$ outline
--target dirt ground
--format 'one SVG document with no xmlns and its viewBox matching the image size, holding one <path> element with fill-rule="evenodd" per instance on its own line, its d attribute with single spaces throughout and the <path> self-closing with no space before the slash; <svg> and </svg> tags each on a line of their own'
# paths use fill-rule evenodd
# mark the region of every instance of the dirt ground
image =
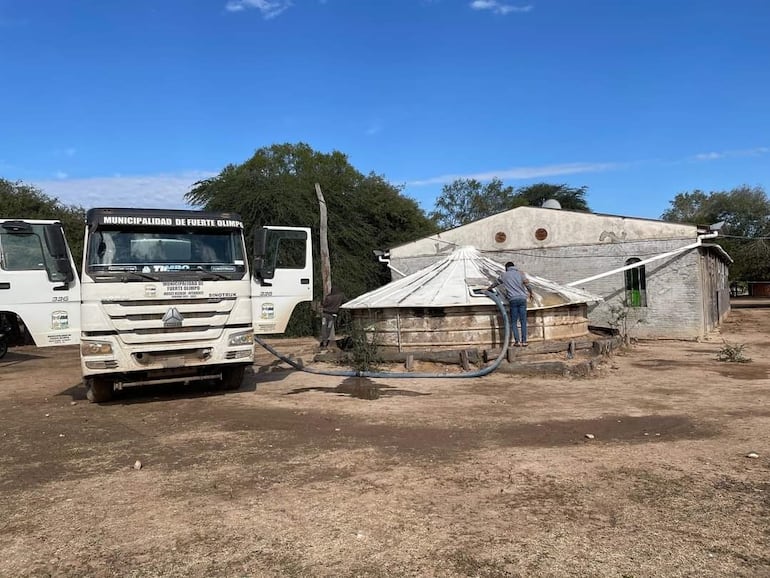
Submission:
<svg viewBox="0 0 770 578">
<path fill-rule="evenodd" d="M 384 379 L 373 381 L 300 373 L 279 365 L 255 369 L 239 391 L 224 393 L 192 387 L 126 391 L 109 405 L 88 404 L 80 381 L 77 351 L 69 348 L 12 350 L 0 364 L 0 576 L 332 576 L 336 577 L 437 576 L 770 576 L 770 309 L 734 309 L 720 333 L 702 342 L 644 342 L 612 357 L 590 378 L 524 378 L 495 373 L 479 379 Z M 720 363 L 715 358 L 724 341 L 745 345 L 751 363 Z M 379 386 L 379 399 L 361 399 L 352 395 L 361 387 Z"/>
</svg>

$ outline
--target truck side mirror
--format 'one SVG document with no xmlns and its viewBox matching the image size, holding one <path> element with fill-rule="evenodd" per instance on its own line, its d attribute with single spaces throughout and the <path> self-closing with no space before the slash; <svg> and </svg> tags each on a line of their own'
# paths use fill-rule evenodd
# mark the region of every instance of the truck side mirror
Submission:
<svg viewBox="0 0 770 578">
<path fill-rule="evenodd" d="M 53 258 L 58 272 L 64 276 L 63 282 L 67 284 L 71 283 L 75 277 L 75 273 L 71 265 L 63 232 L 61 225 L 57 224 L 45 225 L 44 232 L 45 242 L 49 253 Z"/>
<path fill-rule="evenodd" d="M 253 254 L 254 276 L 263 279 L 273 279 L 275 272 L 275 263 L 267 256 L 268 246 L 268 241 L 269 229 L 263 227 L 259 228 L 255 227 L 253 235 Z"/>
</svg>

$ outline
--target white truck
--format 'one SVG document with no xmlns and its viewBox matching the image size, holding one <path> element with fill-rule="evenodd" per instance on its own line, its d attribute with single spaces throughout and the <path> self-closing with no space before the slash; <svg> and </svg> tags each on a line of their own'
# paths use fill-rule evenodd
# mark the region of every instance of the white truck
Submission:
<svg viewBox="0 0 770 578">
<path fill-rule="evenodd" d="M 8 346 L 31 344 L 40 346 L 73 345 L 79 343 L 80 295 L 80 285 L 60 222 L 49 220 L 0 219 L 0 358 L 6 353 Z"/>
<path fill-rule="evenodd" d="M 12 327 L 10 344 L 32 343 L 40 347 L 80 343 L 81 368 L 90 401 L 108 401 L 114 390 L 140 385 L 215 380 L 228 390 L 240 387 L 245 368 L 253 363 L 253 334 L 282 334 L 297 303 L 312 300 L 312 246 L 308 228 L 264 227 L 256 230 L 253 256 L 254 270 L 250 276 L 241 220 L 237 214 L 171 210 L 98 208 L 87 211 L 82 275 L 79 280 L 59 222 L 0 219 L 0 312 Z"/>
</svg>

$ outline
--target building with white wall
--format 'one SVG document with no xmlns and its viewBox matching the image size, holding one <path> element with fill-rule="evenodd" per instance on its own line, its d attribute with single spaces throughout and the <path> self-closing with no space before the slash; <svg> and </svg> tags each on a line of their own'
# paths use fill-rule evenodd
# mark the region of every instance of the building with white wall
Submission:
<svg viewBox="0 0 770 578">
<path fill-rule="evenodd" d="M 519 207 L 447 231 L 390 249 L 389 256 L 394 279 L 417 271 L 446 256 L 459 246 L 474 246 L 486 256 L 500 263 L 512 261 L 525 271 L 566 285 L 641 262 L 641 266 L 572 285 L 603 297 L 604 301 L 591 306 L 588 319 L 592 325 L 604 327 L 618 326 L 618 317 L 625 315 L 627 332 L 633 337 L 652 338 L 696 339 L 716 328 L 729 310 L 728 270 L 731 259 L 721 247 L 708 241 L 715 235 L 706 227 L 621 216 L 532 207 Z"/>
</svg>

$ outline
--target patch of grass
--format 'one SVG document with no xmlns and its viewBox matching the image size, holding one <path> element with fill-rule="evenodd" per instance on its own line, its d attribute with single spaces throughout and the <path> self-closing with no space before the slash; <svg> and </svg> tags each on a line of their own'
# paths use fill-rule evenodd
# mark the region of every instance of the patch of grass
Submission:
<svg viewBox="0 0 770 578">
<path fill-rule="evenodd" d="M 353 368 L 358 371 L 374 371 L 378 370 L 383 361 L 379 353 L 379 339 L 377 333 L 367 332 L 361 324 L 356 323 L 351 327 L 350 336 L 350 361 Z"/>
<path fill-rule="evenodd" d="M 608 322 L 621 338 L 624 346 L 627 347 L 631 345 L 632 339 L 631 334 L 634 327 L 640 324 L 646 323 L 645 319 L 637 316 L 643 314 L 639 307 L 631 307 L 629 303 L 628 298 L 624 298 L 622 301 L 609 305 L 609 315 Z"/>
<path fill-rule="evenodd" d="M 717 354 L 716 359 L 721 362 L 742 363 L 752 362 L 751 358 L 745 356 L 743 352 L 746 344 L 731 344 L 724 340 L 724 344 Z"/>
</svg>

